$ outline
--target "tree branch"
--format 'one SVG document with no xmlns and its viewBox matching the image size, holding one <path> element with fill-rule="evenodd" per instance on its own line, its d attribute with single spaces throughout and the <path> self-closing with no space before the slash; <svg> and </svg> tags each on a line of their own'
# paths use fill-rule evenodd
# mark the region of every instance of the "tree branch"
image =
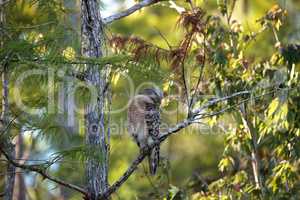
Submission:
<svg viewBox="0 0 300 200">
<path fill-rule="evenodd" d="M 126 17 L 139 10 L 145 7 L 150 6 L 159 2 L 166 1 L 164 0 L 144 0 L 140 2 L 131 7 L 126 10 L 122 11 L 121 12 L 110 16 L 103 19 L 103 23 L 106 24 L 112 23 L 113 21 Z"/>
<path fill-rule="evenodd" d="M 3 146 L 5 145 L 1 144 L 0 147 L 0 151 L 5 157 L 9 163 L 18 168 L 20 168 L 26 170 L 35 172 L 39 174 L 44 178 L 52 181 L 58 184 L 74 190 L 79 192 L 85 195 L 87 194 L 85 190 L 82 188 L 78 186 L 68 183 L 57 178 L 51 176 L 42 168 L 35 165 L 29 165 L 21 164 L 17 162 L 13 159 L 11 157 L 4 149 Z"/>
<path fill-rule="evenodd" d="M 232 98 L 246 94 L 250 94 L 252 92 L 248 91 L 243 91 L 235 93 L 234 93 L 228 96 L 226 96 L 221 98 L 217 98 L 210 101 L 200 108 L 196 109 L 193 113 L 193 115 L 197 115 L 201 114 L 204 110 L 213 105 L 220 102 L 225 101 L 229 99 L 233 99 Z"/>
<path fill-rule="evenodd" d="M 120 187 L 130 176 L 137 168 L 138 166 L 144 159 L 149 153 L 152 148 L 156 145 L 161 143 L 166 140 L 169 136 L 179 131 L 184 128 L 185 128 L 194 122 L 194 119 L 192 118 L 188 119 L 187 119 L 177 124 L 175 127 L 171 128 L 160 136 L 158 140 L 146 149 L 142 150 L 138 156 L 132 163 L 122 176 L 111 186 L 108 189 L 105 193 L 101 195 L 100 199 L 106 199 Z M 205 116 L 202 117 L 205 118 Z"/>
<path fill-rule="evenodd" d="M 168 129 L 168 130 L 161 134 L 157 141 L 156 141 L 151 145 L 147 148 L 142 150 L 137 157 L 119 179 L 112 185 L 103 193 L 99 195 L 99 199 L 106 199 L 120 187 L 126 182 L 131 175 L 136 170 L 138 166 L 145 158 L 153 147 L 163 142 L 171 135 L 185 128 L 199 120 L 224 113 L 233 107 L 225 108 L 219 111 L 212 113 L 204 113 L 203 111 L 211 106 L 221 102 L 223 102 L 233 98 L 247 94 L 251 94 L 251 91 L 240 91 L 224 97 L 220 98 L 213 99 L 209 101 L 201 107 L 193 111 L 190 117 L 177 124 L 172 128 Z M 0 150 L 6 158 L 8 162 L 9 162 L 16 167 L 35 172 L 39 174 L 46 179 L 48 179 L 56 183 L 79 192 L 87 196 L 87 192 L 80 187 L 66 182 L 56 178 L 52 177 L 46 173 L 44 168 L 39 167 L 35 165 L 27 165 L 21 164 L 15 161 L 5 152 L 3 148 L 3 144 L 0 145 Z M 256 98 L 276 92 L 272 91 L 253 98 Z M 242 101 L 243 102 L 249 100 L 249 98 Z M 289 89 L 295 89 L 294 87 Z"/>
<path fill-rule="evenodd" d="M 149 153 L 150 151 L 154 146 L 159 144 L 166 140 L 169 136 L 187 127 L 193 123 L 194 123 L 197 116 L 197 120 L 209 117 L 213 116 L 212 115 L 208 115 L 204 113 L 200 113 L 204 110 L 210 106 L 229 99 L 246 94 L 247 94 L 251 93 L 248 91 L 241 91 L 228 96 L 212 100 L 207 103 L 200 108 L 195 110 L 191 116 L 191 117 L 177 124 L 172 128 L 169 129 L 165 132 L 160 135 L 159 139 L 147 148 L 142 150 L 141 151 L 138 156 L 132 163 L 120 178 L 101 195 L 100 196 L 99 200 L 106 199 L 120 187 L 131 175 L 137 168 L 138 166 L 144 159 Z M 225 112 L 228 109 L 224 109 L 220 112 L 215 112 L 215 115 L 217 115 Z M 200 117 L 198 116 L 201 115 Z"/>
</svg>

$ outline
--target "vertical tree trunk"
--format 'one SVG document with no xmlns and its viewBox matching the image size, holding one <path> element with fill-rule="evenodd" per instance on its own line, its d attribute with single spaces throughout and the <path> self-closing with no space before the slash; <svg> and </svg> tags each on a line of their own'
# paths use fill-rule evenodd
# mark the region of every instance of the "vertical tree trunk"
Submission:
<svg viewBox="0 0 300 200">
<path fill-rule="evenodd" d="M 98 65 L 88 64 L 86 72 L 86 84 L 95 88 L 97 95 L 97 100 L 95 103 L 91 102 L 85 107 L 85 123 L 86 141 L 87 147 L 91 149 L 92 155 L 88 160 L 86 167 L 87 188 L 90 200 L 95 200 L 99 198 L 99 194 L 106 190 L 108 186 L 108 182 L 107 178 L 108 174 L 107 153 L 107 147 L 105 134 L 104 115 L 104 104 L 105 100 L 104 93 L 106 82 L 105 73 L 100 71 L 100 67 Z M 81 34 L 82 56 L 93 58 L 98 58 L 102 57 L 103 53 L 102 51 L 104 35 L 103 30 L 103 25 L 101 20 L 99 3 L 98 0 L 81 0 Z M 96 150 L 96 154 L 92 152 Z"/>
<path fill-rule="evenodd" d="M 76 80 L 74 82 L 73 76 L 65 75 L 63 80 L 63 84 L 59 91 L 59 121 L 61 122 L 61 126 L 65 128 L 69 134 L 78 134 L 79 132 L 79 121 L 78 116 L 76 112 L 76 105 L 74 91 L 74 87 Z M 68 16 L 69 21 L 76 32 L 79 31 L 79 25 L 78 21 L 80 18 L 80 13 L 78 12 L 69 12 L 71 13 L 67 13 L 67 18 Z M 71 10 L 77 10 L 80 2 L 76 1 L 63 1 L 64 7 Z"/>
<path fill-rule="evenodd" d="M 79 131 L 79 124 L 78 119 L 76 115 L 76 109 L 75 100 L 74 89 L 73 84 L 74 86 L 74 80 L 69 76 L 65 76 L 64 79 L 63 85 L 60 89 L 59 96 L 59 121 L 61 124 L 61 126 L 65 128 L 69 134 L 77 134 Z"/>
<path fill-rule="evenodd" d="M 9 138 L 9 128 L 7 127 L 9 123 L 9 106 L 8 97 L 9 91 L 8 70 L 8 66 L 7 59 L 2 62 L 4 64 L 1 66 L 2 70 L 1 80 L 2 82 L 2 103 L 1 124 L 1 133 L 5 131 L 8 136 L 6 137 Z M 7 173 L 5 183 L 5 191 L 4 200 L 12 200 L 13 196 L 14 185 L 15 177 L 15 168 L 12 164 L 8 164 L 7 169 Z M 15 154 L 14 149 L 14 145 L 10 142 L 12 141 L 7 141 L 7 148 L 6 146 L 7 151 L 11 156 L 13 159 Z M 0 7 L 0 20 L 1 26 L 4 26 L 5 22 L 5 15 L 4 6 Z M 2 32 L 1 34 L 1 40 L 0 44 L 1 48 L 2 48 L 4 41 L 4 36 Z M 2 0 L 0 0 L 1 5 L 2 4 Z"/>
<path fill-rule="evenodd" d="M 8 111 L 9 107 L 8 106 L 8 90 L 9 92 L 8 85 L 8 74 L 7 65 L 3 65 L 5 66 L 1 66 L 4 68 L 2 74 L 2 101 L 1 128 L 1 132 L 5 131 L 7 135 L 8 133 L 9 135 L 9 128 L 7 128 L 8 124 L 9 124 Z M 13 195 L 15 176 L 15 167 L 11 164 L 7 163 L 7 173 L 5 183 L 5 193 L 4 200 L 11 200 L 13 199 Z M 14 144 L 9 141 L 7 141 L 6 145 L 7 143 L 6 149 L 12 158 L 16 157 L 15 156 Z M 10 136 L 6 137 L 9 138 L 9 137 Z"/>
<path fill-rule="evenodd" d="M 13 196 L 13 200 L 26 200 L 26 189 L 23 175 L 21 169 L 16 169 L 15 182 L 15 184 Z M 23 158 L 24 153 L 24 149 L 23 136 L 21 132 L 17 137 L 16 145 L 15 149 L 16 153 L 16 158 L 22 160 Z"/>
</svg>

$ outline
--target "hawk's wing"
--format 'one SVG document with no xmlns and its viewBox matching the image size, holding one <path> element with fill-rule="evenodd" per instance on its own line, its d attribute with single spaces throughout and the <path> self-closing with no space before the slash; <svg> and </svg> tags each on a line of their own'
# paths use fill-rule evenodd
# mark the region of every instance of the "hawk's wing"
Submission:
<svg viewBox="0 0 300 200">
<path fill-rule="evenodd" d="M 160 121 L 160 115 L 159 108 L 154 104 L 147 103 L 145 104 L 146 112 L 146 122 L 149 136 L 150 136 L 154 139 L 156 139 L 159 135 L 159 131 Z"/>
<path fill-rule="evenodd" d="M 149 137 L 147 142 L 148 142 L 149 145 L 149 140 L 154 141 L 159 137 L 160 117 L 159 107 L 158 107 L 154 104 L 150 104 L 146 103 L 145 108 L 146 106 L 146 121 L 148 132 Z M 155 145 L 151 151 L 149 157 L 148 156 L 150 172 L 151 175 L 155 175 L 156 172 L 159 165 L 160 153 L 160 147 L 159 145 Z"/>
</svg>

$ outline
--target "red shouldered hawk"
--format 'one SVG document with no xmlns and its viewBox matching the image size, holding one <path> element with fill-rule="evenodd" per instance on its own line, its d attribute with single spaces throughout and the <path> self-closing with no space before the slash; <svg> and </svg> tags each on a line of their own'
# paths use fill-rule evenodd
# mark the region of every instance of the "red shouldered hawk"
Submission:
<svg viewBox="0 0 300 200">
<path fill-rule="evenodd" d="M 139 147 L 142 149 L 152 144 L 159 136 L 160 117 L 160 113 L 159 109 L 163 95 L 162 91 L 157 88 L 147 88 L 133 98 L 129 106 L 128 113 L 128 131 L 131 135 Z M 159 145 L 153 147 L 148 157 L 149 163 L 150 174 L 153 175 L 156 173 L 159 162 L 159 153 L 160 149 Z"/>
</svg>

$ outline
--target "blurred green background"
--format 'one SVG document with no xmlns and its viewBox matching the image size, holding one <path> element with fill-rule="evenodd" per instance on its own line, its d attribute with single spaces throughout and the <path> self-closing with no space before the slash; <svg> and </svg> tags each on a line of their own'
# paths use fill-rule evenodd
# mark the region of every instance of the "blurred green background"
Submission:
<svg viewBox="0 0 300 200">
<path fill-rule="evenodd" d="M 218 178 L 221 174 L 218 170 L 218 164 L 224 149 L 224 136 L 221 128 L 213 128 L 205 126 L 201 128 L 193 127 L 172 136 L 162 145 L 162 165 L 159 170 L 159 175 L 154 177 L 148 175 L 146 161 L 113 196 L 113 199 L 157 199 L 159 195 L 166 196 L 172 185 L 180 188 L 184 188 L 192 193 L 197 192 L 197 187 L 193 186 L 201 183 L 193 181 L 201 175 L 213 180 Z M 176 25 L 178 18 L 178 10 L 188 6 L 184 0 L 176 0 L 172 9 L 168 1 L 139 11 L 106 27 L 107 37 L 111 34 L 119 34 L 127 36 L 136 36 L 165 49 L 169 48 L 169 44 L 176 47 L 182 39 L 183 33 Z M 15 5 L 11 5 L 8 17 L 10 23 L 16 23 L 18 27 L 27 26 L 32 26 L 50 21 L 54 17 L 63 24 L 67 24 L 74 28 L 67 34 L 62 34 L 64 38 L 51 42 L 49 46 L 64 49 L 71 47 L 76 53 L 80 52 L 80 44 L 79 40 L 80 30 L 80 1 L 63 1 L 62 5 L 65 9 L 65 13 L 52 8 L 48 10 L 39 10 L 29 1 L 18 0 Z M 298 43 L 300 39 L 300 1 L 296 0 L 238 0 L 232 19 L 242 24 L 245 30 L 256 32 L 261 26 L 255 21 L 262 17 L 275 3 L 288 10 L 287 22 L 279 33 L 280 40 L 286 43 Z M 83 135 L 79 133 L 70 137 L 61 135 L 57 138 L 57 133 L 48 127 L 49 134 L 39 136 L 40 131 L 22 130 L 24 153 L 32 163 L 38 163 L 49 158 L 52 153 L 79 145 Z M 112 122 L 120 128 L 112 129 L 110 168 L 110 183 L 118 179 L 127 168 L 138 153 L 138 149 L 136 145 L 129 137 L 126 132 L 126 110 L 112 115 Z M 32 173 L 20 172 L 25 179 L 27 197 L 32 200 L 81 199 L 81 195 L 42 179 Z M 57 176 L 77 184 L 84 185 L 84 164 L 76 158 L 70 158 L 51 166 L 51 172 Z M 274 38 L 270 37 L 270 33 L 266 32 L 256 38 L 257 42 L 247 48 L 246 54 L 250 59 L 258 57 L 262 59 L 269 57 L 272 53 Z M 128 102 L 128 90 L 125 78 L 121 76 L 112 84 L 113 96 L 112 94 L 113 109 L 120 108 Z M 114 13 L 127 8 L 136 2 L 130 0 L 104 0 L 102 4 L 102 17 L 108 16 Z M 163 113 L 162 120 L 170 126 L 183 119 L 183 112 L 180 105 L 175 101 L 170 104 L 171 109 L 178 108 L 177 113 L 171 115 Z M 209 14 L 217 14 L 217 0 L 195 0 L 196 4 L 201 7 Z M 155 74 L 145 78 L 132 76 L 136 87 L 146 81 L 154 81 L 162 88 L 165 77 L 152 78 Z M 33 93 L 39 94 L 46 89 L 37 86 L 33 83 L 28 89 L 29 102 Z M 0 182 L 3 187 L 4 165 L 2 162 Z M 167 72 L 172 70 L 162 64 L 162 70 Z M 78 125 L 81 130 L 84 125 L 81 118 Z M 230 118 L 223 122 L 226 123 L 231 123 Z M 39 34 L 33 30 L 31 34 Z M 32 102 L 35 106 L 38 102 Z"/>
</svg>

